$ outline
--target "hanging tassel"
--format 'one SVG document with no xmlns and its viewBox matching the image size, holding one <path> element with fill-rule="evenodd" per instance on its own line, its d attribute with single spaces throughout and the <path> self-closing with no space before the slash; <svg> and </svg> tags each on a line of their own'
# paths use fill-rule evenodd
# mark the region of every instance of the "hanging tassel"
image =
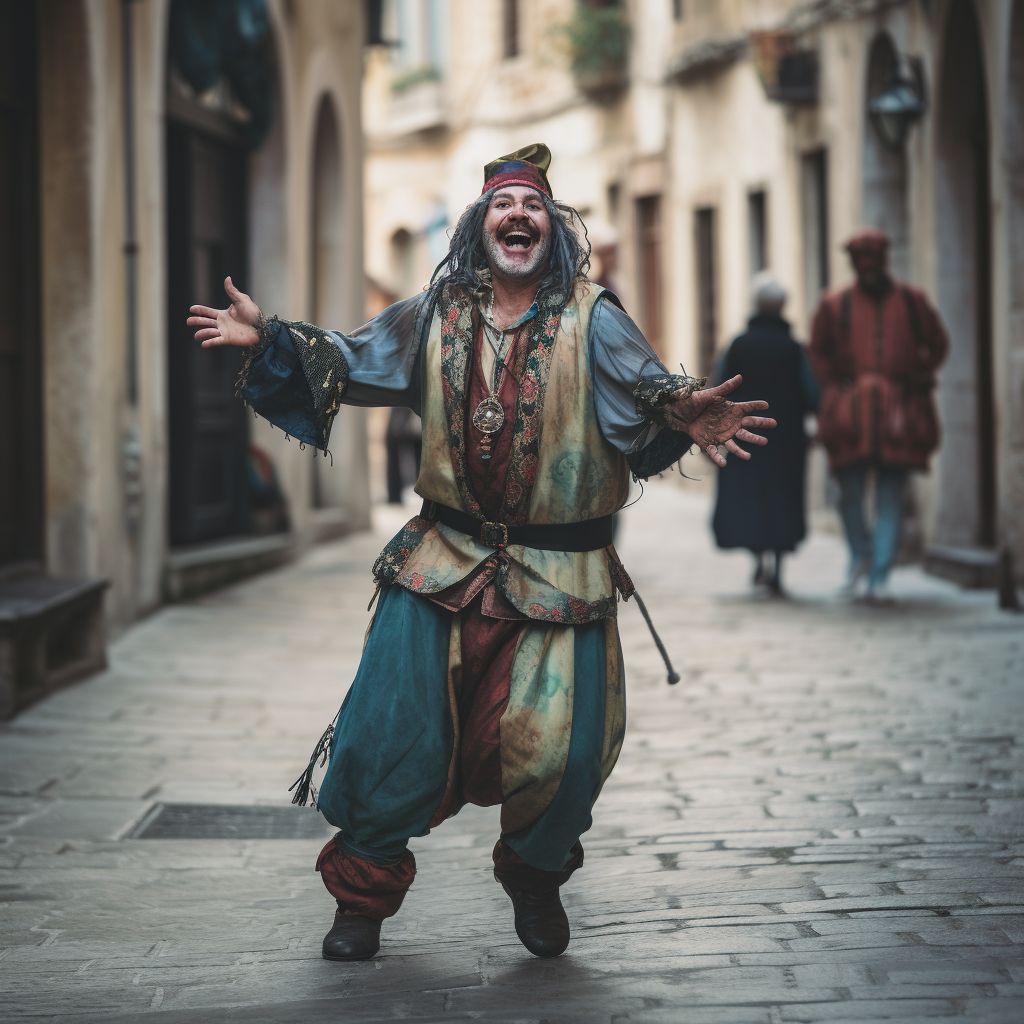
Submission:
<svg viewBox="0 0 1024 1024">
<path fill-rule="evenodd" d="M 671 686 L 679 682 L 680 676 L 674 669 L 671 663 L 666 649 L 654 626 L 650 616 L 643 601 L 635 589 L 633 595 L 642 614 L 648 626 L 654 641 L 662 657 L 668 672 L 667 681 Z"/>
<path fill-rule="evenodd" d="M 317 797 L 317 792 L 312 783 L 312 777 L 318 760 L 321 768 L 327 763 L 334 727 L 333 721 L 325 731 L 316 746 L 306 769 L 289 789 L 289 792 L 295 791 L 291 803 L 300 806 L 305 806 L 311 795 L 313 808 L 318 810 Z"/>
</svg>

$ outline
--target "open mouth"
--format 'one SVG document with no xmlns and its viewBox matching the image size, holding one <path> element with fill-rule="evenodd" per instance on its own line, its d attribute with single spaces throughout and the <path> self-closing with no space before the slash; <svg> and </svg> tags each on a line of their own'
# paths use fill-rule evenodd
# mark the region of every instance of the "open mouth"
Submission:
<svg viewBox="0 0 1024 1024">
<path fill-rule="evenodd" d="M 518 230 L 511 230 L 504 234 L 501 239 L 501 243 L 506 249 L 524 252 L 530 249 L 534 241 L 532 235 L 527 232 Z"/>
</svg>

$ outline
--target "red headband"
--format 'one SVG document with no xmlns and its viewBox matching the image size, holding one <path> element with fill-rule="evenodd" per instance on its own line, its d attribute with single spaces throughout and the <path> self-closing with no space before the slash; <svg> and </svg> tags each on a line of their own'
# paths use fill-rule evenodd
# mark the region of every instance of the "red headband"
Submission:
<svg viewBox="0 0 1024 1024">
<path fill-rule="evenodd" d="M 541 173 L 534 166 L 524 162 L 514 161 L 514 166 L 500 170 L 489 178 L 483 186 L 482 194 L 499 187 L 517 185 L 534 188 L 551 198 L 550 188 Z"/>
</svg>

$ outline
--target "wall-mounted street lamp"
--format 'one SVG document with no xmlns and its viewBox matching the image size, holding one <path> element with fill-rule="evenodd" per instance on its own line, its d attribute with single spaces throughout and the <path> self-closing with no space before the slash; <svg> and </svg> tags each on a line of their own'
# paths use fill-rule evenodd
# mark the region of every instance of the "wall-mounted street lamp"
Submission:
<svg viewBox="0 0 1024 1024">
<path fill-rule="evenodd" d="M 923 115 L 925 106 L 922 96 L 920 75 L 907 58 L 901 59 L 889 87 L 868 102 L 868 112 L 876 131 L 885 146 L 892 151 L 902 151 L 911 125 Z"/>
</svg>

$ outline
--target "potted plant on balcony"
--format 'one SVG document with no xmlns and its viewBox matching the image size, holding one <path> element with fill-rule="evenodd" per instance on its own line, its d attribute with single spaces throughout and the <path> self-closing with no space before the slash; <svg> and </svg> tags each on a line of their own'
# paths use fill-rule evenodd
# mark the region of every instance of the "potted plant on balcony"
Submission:
<svg viewBox="0 0 1024 1024">
<path fill-rule="evenodd" d="M 603 103 L 613 102 L 627 85 L 627 72 L 629 27 L 624 6 L 620 0 L 577 0 L 575 13 L 566 28 L 571 56 L 571 66 L 578 88 L 591 99 Z"/>
</svg>

